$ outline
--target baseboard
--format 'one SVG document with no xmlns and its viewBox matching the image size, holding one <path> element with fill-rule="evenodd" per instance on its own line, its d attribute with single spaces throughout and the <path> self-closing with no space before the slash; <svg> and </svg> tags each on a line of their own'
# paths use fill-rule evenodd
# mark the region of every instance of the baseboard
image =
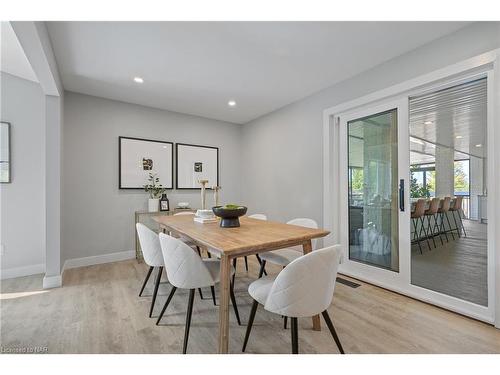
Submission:
<svg viewBox="0 0 500 375">
<path fill-rule="evenodd" d="M 45 273 L 45 264 L 37 264 L 33 265 L 26 266 L 4 269 L 0 270 L 1 277 L 0 277 L 1 280 L 19 277 L 28 276 L 36 274 L 41 274 Z"/>
<path fill-rule="evenodd" d="M 43 279 L 43 288 L 46 289 L 57 288 L 62 286 L 62 275 L 57 275 L 53 276 L 45 276 Z"/>
<path fill-rule="evenodd" d="M 94 265 L 114 262 L 126 260 L 130 259 L 134 259 L 136 255 L 134 250 L 128 251 L 118 252 L 100 255 L 80 258 L 69 259 L 65 261 L 63 266 L 62 273 L 68 269 Z"/>
</svg>

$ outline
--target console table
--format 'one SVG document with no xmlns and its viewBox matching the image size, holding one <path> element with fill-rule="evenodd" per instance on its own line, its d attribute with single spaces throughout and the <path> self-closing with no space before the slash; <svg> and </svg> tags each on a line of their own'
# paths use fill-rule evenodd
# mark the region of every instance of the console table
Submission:
<svg viewBox="0 0 500 375">
<path fill-rule="evenodd" d="M 159 234 L 159 226 L 157 222 L 153 220 L 154 217 L 165 216 L 169 216 L 179 212 L 196 212 L 195 209 L 188 208 L 184 209 L 180 208 L 176 208 L 172 211 L 158 211 L 154 212 L 144 211 L 135 211 L 135 224 L 140 223 L 144 224 L 149 228 Z M 135 241 L 136 245 L 135 246 L 136 258 L 140 263 L 144 261 L 143 260 L 142 252 L 136 229 L 134 224 Z"/>
</svg>

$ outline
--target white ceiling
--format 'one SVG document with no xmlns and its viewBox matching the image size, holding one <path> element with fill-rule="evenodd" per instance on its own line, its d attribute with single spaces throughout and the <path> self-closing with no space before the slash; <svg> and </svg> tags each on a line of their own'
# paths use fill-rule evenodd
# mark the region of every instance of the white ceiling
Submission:
<svg viewBox="0 0 500 375">
<path fill-rule="evenodd" d="M 72 91 L 237 123 L 244 123 L 263 115 L 341 81 L 465 26 L 466 22 L 48 22 L 48 28 L 65 89 Z M 135 75 L 144 78 L 143 85 L 132 82 Z M 233 98 L 238 104 L 230 109 L 226 103 Z"/>
<path fill-rule="evenodd" d="M 487 80 L 483 78 L 410 99 L 410 131 L 411 163 L 433 163 L 435 159 L 436 145 L 455 150 L 455 159 L 467 159 L 469 155 L 481 158 L 485 158 L 487 154 Z"/>
<path fill-rule="evenodd" d="M 1 32 L 0 36 L 1 40 L 1 51 L 0 70 L 18 77 L 37 82 L 38 80 L 18 40 L 18 39 L 9 22 L 2 21 L 1 24 Z"/>
</svg>

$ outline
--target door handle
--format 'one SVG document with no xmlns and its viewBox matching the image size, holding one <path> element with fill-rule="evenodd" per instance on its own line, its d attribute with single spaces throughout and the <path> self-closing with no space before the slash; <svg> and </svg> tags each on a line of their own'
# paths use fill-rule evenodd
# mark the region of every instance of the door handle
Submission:
<svg viewBox="0 0 500 375">
<path fill-rule="evenodd" d="M 405 210 L 405 183 L 404 179 L 400 179 L 399 186 L 399 207 L 401 212 L 404 212 Z"/>
</svg>

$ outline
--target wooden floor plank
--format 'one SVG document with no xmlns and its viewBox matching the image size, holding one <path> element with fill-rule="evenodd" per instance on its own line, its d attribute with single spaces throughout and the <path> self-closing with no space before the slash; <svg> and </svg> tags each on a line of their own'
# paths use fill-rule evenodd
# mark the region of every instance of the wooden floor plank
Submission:
<svg viewBox="0 0 500 375">
<path fill-rule="evenodd" d="M 147 286 L 143 297 L 137 297 L 147 266 L 132 260 L 67 270 L 64 274 L 64 288 L 41 290 L 42 275 L 6 280 L 2 281 L 1 294 L 1 344 L 3 348 L 45 346 L 49 353 L 181 353 L 188 291 L 178 290 L 159 327 L 148 315 L 152 285 Z M 359 281 L 361 286 L 355 289 L 340 283 L 336 284 L 334 300 L 329 312 L 346 353 L 500 353 L 500 331 L 491 326 Z M 289 353 L 291 349 L 290 329 L 284 330 L 281 318 L 259 307 L 247 349 L 247 353 Z M 188 349 L 188 353 L 216 353 L 218 340 L 218 310 L 209 299 L 201 300 L 196 294 Z M 249 273 L 244 271 L 244 262 L 239 260 L 235 291 L 243 326 L 237 326 L 234 315 L 230 313 L 230 331 L 229 350 L 233 353 L 240 353 L 252 300 L 247 293 L 248 284 L 257 277 L 259 267 L 254 257 L 249 257 Z M 304 353 L 339 353 L 328 330 L 313 331 L 311 319 L 299 319 L 299 352 Z M 170 290 L 170 285 L 163 278 L 154 314 L 158 314 Z M 269 272 L 278 272 L 279 268 L 268 265 Z M 209 297 L 210 290 L 206 288 L 205 296 Z"/>
</svg>

